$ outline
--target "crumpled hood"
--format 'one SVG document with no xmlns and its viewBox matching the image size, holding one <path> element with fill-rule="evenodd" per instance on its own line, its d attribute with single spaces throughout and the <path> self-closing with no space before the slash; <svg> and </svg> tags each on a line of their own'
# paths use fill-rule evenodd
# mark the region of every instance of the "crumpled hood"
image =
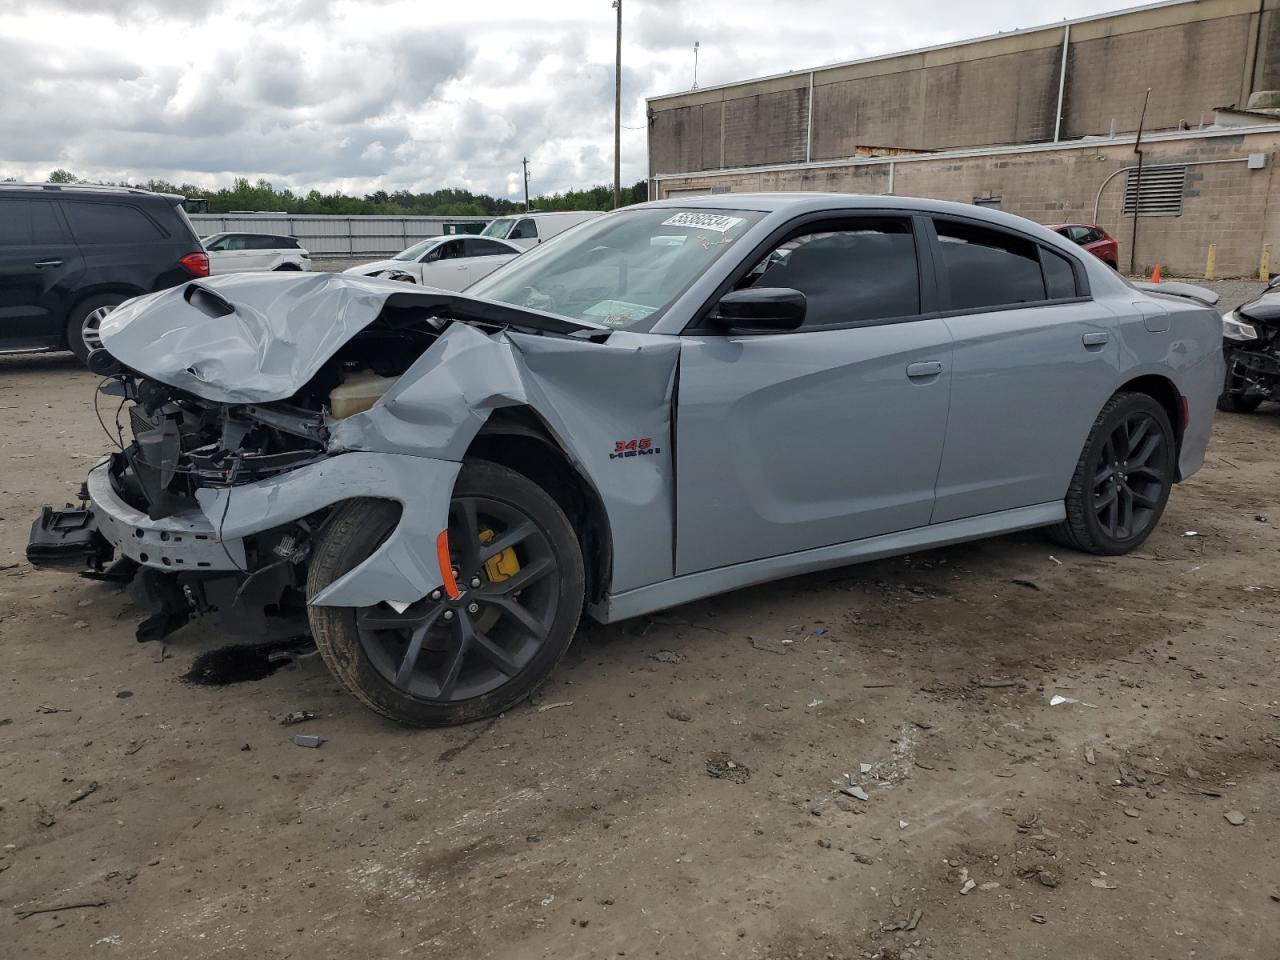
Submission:
<svg viewBox="0 0 1280 960">
<path fill-rule="evenodd" d="M 341 272 L 345 274 L 366 276 L 380 270 L 398 270 L 407 273 L 407 268 L 413 265 L 409 262 L 389 259 L 371 262 L 348 268 Z"/>
<path fill-rule="evenodd" d="M 470 319 L 560 333 L 608 330 L 601 326 L 424 287 L 409 288 L 402 282 L 346 274 L 288 273 L 234 274 L 204 279 L 130 301 L 110 313 L 101 324 L 102 345 L 122 364 L 144 375 L 210 401 L 226 403 L 263 403 L 287 398 L 304 386 L 339 348 L 376 319 L 393 297 L 395 307 L 422 307 L 432 317 Z"/>
</svg>

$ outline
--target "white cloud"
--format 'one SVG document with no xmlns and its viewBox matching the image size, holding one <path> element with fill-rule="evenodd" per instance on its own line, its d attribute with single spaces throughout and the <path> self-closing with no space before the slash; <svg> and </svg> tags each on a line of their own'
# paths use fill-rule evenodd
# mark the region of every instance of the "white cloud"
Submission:
<svg viewBox="0 0 1280 960">
<path fill-rule="evenodd" d="M 353 192 L 457 186 L 508 196 L 522 195 L 521 156 L 530 157 L 531 191 L 537 194 L 612 181 L 614 19 L 608 0 L 491 0 L 480 6 L 401 0 L 219 0 L 184 5 L 132 0 L 0 0 L 0 177 L 40 178 L 57 166 L 94 179 L 165 179 L 221 186 L 237 176 L 264 177 L 282 187 Z M 993 0 L 979 7 L 936 0 L 907 0 L 876 6 L 842 0 L 624 0 L 623 182 L 646 176 L 644 97 L 688 88 L 692 81 L 692 42 L 700 41 L 699 82 L 702 86 L 1037 24 L 1116 8 L 1115 0 L 1067 0 L 1061 4 Z"/>
</svg>

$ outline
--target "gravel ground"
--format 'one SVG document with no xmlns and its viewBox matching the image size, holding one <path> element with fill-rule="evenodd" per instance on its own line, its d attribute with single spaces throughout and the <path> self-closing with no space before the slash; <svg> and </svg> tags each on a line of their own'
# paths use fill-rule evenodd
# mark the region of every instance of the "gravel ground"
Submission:
<svg viewBox="0 0 1280 960">
<path fill-rule="evenodd" d="M 134 642 L 135 607 L 114 588 L 29 568 L 21 554 L 39 504 L 71 499 L 86 467 L 106 446 L 92 409 L 93 378 L 67 357 L 0 359 L 2 489 L 0 503 L 0 955 L 7 957 L 326 958 L 374 957 L 977 958 L 1275 958 L 1280 936 L 1280 693 L 1280 515 L 1274 491 L 1280 463 L 1280 406 L 1249 416 L 1219 414 L 1206 468 L 1175 490 L 1162 525 L 1137 555 L 1104 559 L 1067 552 L 1034 532 L 788 580 L 608 627 L 588 626 L 538 701 L 489 722 L 443 731 L 408 731 L 378 719 L 340 691 L 316 657 L 300 659 L 262 679 L 215 688 L 181 683 L 196 656 L 228 642 L 212 622 L 196 622 L 161 645 Z M 318 716 L 299 727 L 280 725 L 284 713 L 305 708 Z M 865 802 L 837 793 L 847 774 L 867 791 Z M 319 750 L 294 746 L 296 731 L 329 738 Z M 1226 287 L 1224 305 L 1248 292 Z"/>
</svg>

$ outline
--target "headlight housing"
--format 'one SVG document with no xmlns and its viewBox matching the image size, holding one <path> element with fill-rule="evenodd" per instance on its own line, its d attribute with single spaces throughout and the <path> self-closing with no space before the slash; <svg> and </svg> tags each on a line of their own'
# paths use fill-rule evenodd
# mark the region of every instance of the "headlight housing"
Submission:
<svg viewBox="0 0 1280 960">
<path fill-rule="evenodd" d="M 1251 325 L 1237 318 L 1235 310 L 1224 315 L 1222 319 L 1223 325 L 1223 335 L 1225 339 L 1237 341 L 1248 341 L 1258 339 L 1257 330 Z"/>
</svg>

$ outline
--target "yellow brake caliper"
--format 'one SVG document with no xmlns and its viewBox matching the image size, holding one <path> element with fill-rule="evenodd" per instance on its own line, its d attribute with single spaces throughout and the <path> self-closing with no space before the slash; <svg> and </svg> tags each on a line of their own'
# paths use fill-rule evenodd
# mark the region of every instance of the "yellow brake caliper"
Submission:
<svg viewBox="0 0 1280 960">
<path fill-rule="evenodd" d="M 496 583 L 505 581 L 520 571 L 520 564 L 513 547 L 509 547 L 484 562 L 486 573 L 490 581 Z M 481 544 L 488 544 L 495 538 L 495 534 L 491 529 L 485 528 L 480 531 L 479 538 Z"/>
</svg>

